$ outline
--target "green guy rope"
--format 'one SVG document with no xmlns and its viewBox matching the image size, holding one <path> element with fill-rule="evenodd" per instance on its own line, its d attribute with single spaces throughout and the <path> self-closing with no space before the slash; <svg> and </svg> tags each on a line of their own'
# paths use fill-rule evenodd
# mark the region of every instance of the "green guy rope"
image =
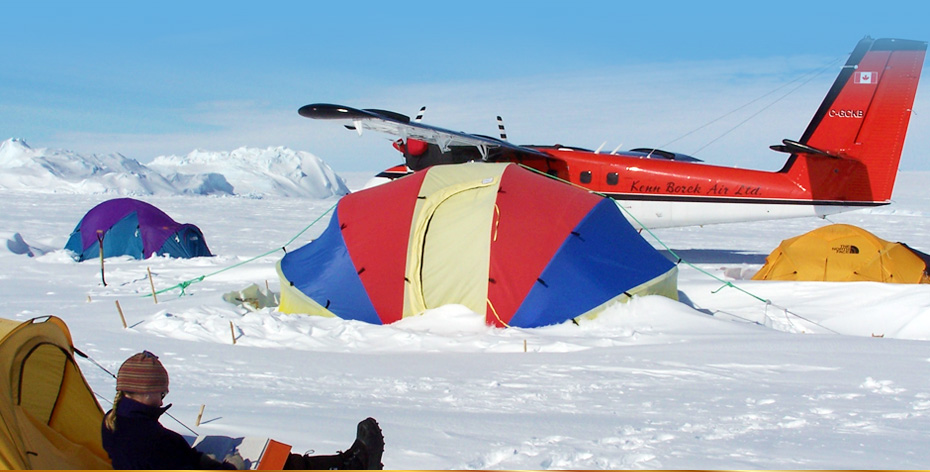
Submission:
<svg viewBox="0 0 930 472">
<path fill-rule="evenodd" d="M 592 191 L 577 184 L 543 172 L 523 164 L 517 164 L 522 167 L 534 172 L 598 195 L 613 200 L 617 207 L 621 209 L 628 217 L 634 221 L 664 248 L 678 260 L 678 263 L 682 263 L 717 281 L 721 282 L 723 285 L 711 293 L 716 293 L 725 288 L 733 288 L 756 299 L 761 302 L 765 303 L 766 307 L 771 306 L 776 307 L 784 311 L 786 315 L 790 314 L 802 320 L 820 327 L 835 334 L 839 333 L 816 322 L 795 313 L 786 308 L 775 304 L 770 300 L 758 296 L 697 266 L 683 259 L 654 233 L 649 228 L 644 225 L 628 210 L 621 205 L 617 204 L 617 200 L 607 195 L 600 192 Z"/>
<path fill-rule="evenodd" d="M 644 225 L 631 213 L 613 198 L 603 193 L 590 190 L 572 182 L 559 178 L 519 163 L 520 166 L 537 173 L 595 194 L 605 198 L 613 200 L 617 207 L 621 209 L 624 213 L 644 230 L 674 257 L 677 259 L 678 263 L 682 263 L 722 283 L 723 284 L 716 292 L 726 287 L 734 288 L 762 302 L 771 304 L 771 301 L 758 296 L 739 287 L 728 281 L 724 280 L 717 276 L 683 259 L 671 248 L 666 244 L 650 229 Z"/>
<path fill-rule="evenodd" d="M 202 281 L 207 278 L 249 263 L 272 254 L 282 249 L 286 254 L 286 247 L 291 244 L 329 213 L 337 206 L 338 202 L 328 209 L 299 232 L 282 246 L 276 249 L 270 250 L 264 253 L 204 275 L 185 281 L 179 283 L 173 286 L 155 292 L 155 294 L 160 294 L 177 289 L 180 289 L 179 297 L 185 295 L 185 290 L 191 285 Z M 154 296 L 151 294 L 147 294 L 144 297 Z"/>
</svg>

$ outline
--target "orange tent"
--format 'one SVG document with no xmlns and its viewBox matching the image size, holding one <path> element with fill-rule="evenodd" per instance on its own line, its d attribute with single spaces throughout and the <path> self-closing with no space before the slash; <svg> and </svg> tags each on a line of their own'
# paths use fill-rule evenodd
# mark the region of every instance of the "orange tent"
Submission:
<svg viewBox="0 0 930 472">
<path fill-rule="evenodd" d="M 895 283 L 930 283 L 927 271 L 928 255 L 911 249 L 906 244 L 886 241 L 859 227 L 843 224 L 833 224 L 783 241 L 766 259 L 766 264 L 753 276 L 753 280 L 843 281 L 871 281 Z"/>
<path fill-rule="evenodd" d="M 110 461 L 102 447 L 100 430 L 103 413 L 73 357 L 74 351 L 69 330 L 60 318 L 49 317 L 24 322 L 4 319 L 0 319 L 0 415 L 3 427 L 0 431 L 0 469 L 111 469 Z"/>
</svg>

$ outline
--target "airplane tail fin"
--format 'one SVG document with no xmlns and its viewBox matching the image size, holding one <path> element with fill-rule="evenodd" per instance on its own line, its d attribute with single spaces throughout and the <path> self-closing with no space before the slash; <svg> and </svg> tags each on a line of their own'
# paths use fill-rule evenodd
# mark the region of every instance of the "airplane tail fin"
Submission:
<svg viewBox="0 0 930 472">
<path fill-rule="evenodd" d="M 815 199 L 869 202 L 886 202 L 890 200 L 927 46 L 927 42 L 896 39 L 872 39 L 867 37 L 859 42 L 799 142 L 784 140 L 784 146 L 772 146 L 776 150 L 792 152 L 793 156 L 784 170 L 795 169 L 805 172 Z M 804 162 L 797 162 L 802 155 Z"/>
</svg>

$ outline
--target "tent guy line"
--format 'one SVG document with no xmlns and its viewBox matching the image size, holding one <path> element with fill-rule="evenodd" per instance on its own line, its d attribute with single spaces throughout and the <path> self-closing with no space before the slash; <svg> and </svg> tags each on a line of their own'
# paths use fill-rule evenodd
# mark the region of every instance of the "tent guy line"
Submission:
<svg viewBox="0 0 930 472">
<path fill-rule="evenodd" d="M 836 334 L 839 333 L 812 320 L 806 318 L 792 311 L 788 308 L 777 304 L 771 300 L 760 296 L 732 282 L 724 279 L 690 262 L 678 255 L 676 251 L 670 247 L 649 228 L 640 221 L 614 197 L 597 191 L 593 191 L 577 184 L 543 172 L 523 164 L 517 164 L 522 167 L 539 174 L 582 189 L 611 200 L 632 220 L 651 236 L 654 240 L 664 248 L 677 260 L 676 265 L 683 263 L 699 272 L 699 273 L 723 284 L 723 285 L 711 293 L 716 293 L 726 288 L 732 288 L 765 304 L 762 314 L 767 314 L 769 305 L 783 311 L 787 315 L 791 315 Z"/>
<path fill-rule="evenodd" d="M 648 227 L 640 222 L 612 196 L 585 188 L 577 184 L 543 172 L 523 164 L 516 164 L 520 167 L 531 172 L 613 201 L 619 209 L 635 222 L 676 259 L 676 265 L 683 264 L 695 269 L 700 273 L 722 284 L 714 293 L 727 287 L 735 289 L 767 305 L 762 311 L 767 313 L 767 307 L 772 306 L 782 311 L 787 315 L 791 315 L 810 323 L 820 326 L 818 323 L 804 318 L 788 308 L 775 303 L 771 300 L 761 297 L 730 281 L 726 280 L 697 266 L 679 255 Z M 139 295 L 144 298 L 152 297 L 178 289 L 180 290 L 178 297 L 187 295 L 186 289 L 193 284 L 201 282 L 206 279 L 224 272 L 253 262 L 281 250 L 287 254 L 287 247 L 336 208 L 339 202 L 330 207 L 291 238 L 282 246 L 206 274 L 180 282 L 176 284 L 149 294 Z M 493 305 L 488 300 L 488 306 L 499 325 L 508 327 L 511 326 L 502 319 Z M 829 331 L 834 332 L 828 328 L 821 326 Z"/>
<path fill-rule="evenodd" d="M 759 296 L 729 281 L 723 279 L 705 270 L 686 260 L 677 254 L 675 250 L 670 247 L 647 226 L 640 221 L 614 197 L 601 192 L 588 189 L 580 185 L 553 175 L 545 173 L 539 170 L 523 164 L 517 164 L 524 168 L 540 175 L 545 176 L 600 196 L 612 200 L 616 205 L 625 215 L 639 226 L 641 231 L 646 231 L 652 238 L 672 255 L 676 260 L 676 265 L 682 263 L 697 270 L 698 272 L 707 276 L 723 284 L 716 292 L 728 287 L 733 288 L 758 300 L 764 303 L 774 305 L 772 301 Z M 788 309 L 783 307 L 779 307 L 787 311 Z"/>
<path fill-rule="evenodd" d="M 177 289 L 180 289 L 179 297 L 185 296 L 187 287 L 195 283 L 201 282 L 205 279 L 235 268 L 249 263 L 272 254 L 280 250 L 287 253 L 287 247 L 334 209 L 337 206 L 334 204 L 299 232 L 281 247 L 266 252 L 229 266 L 227 266 L 213 272 L 196 277 L 158 291 L 153 294 L 149 294 L 141 295 L 141 297 L 151 297 Z"/>
<path fill-rule="evenodd" d="M 530 328 L 561 323 L 577 317 L 594 317 L 615 301 L 625 300 L 629 294 L 655 294 L 677 299 L 677 267 L 648 243 L 634 229 L 612 201 L 543 177 L 511 163 L 471 163 L 433 166 L 403 178 L 342 197 L 326 230 L 316 240 L 287 254 L 277 265 L 282 293 L 279 311 L 350 319 L 378 325 L 394 323 L 444 305 L 457 304 L 481 315 L 489 326 Z M 379 238 L 369 237 L 376 230 Z"/>
</svg>

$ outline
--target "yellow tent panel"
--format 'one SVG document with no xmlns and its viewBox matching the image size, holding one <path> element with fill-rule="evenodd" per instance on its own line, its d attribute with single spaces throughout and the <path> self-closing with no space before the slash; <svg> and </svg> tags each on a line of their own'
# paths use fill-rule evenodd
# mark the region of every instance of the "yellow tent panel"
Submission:
<svg viewBox="0 0 930 472">
<path fill-rule="evenodd" d="M 927 273 L 927 263 L 921 254 L 900 243 L 886 241 L 863 229 L 852 225 L 834 224 L 783 241 L 766 259 L 766 264 L 753 276 L 753 280 L 841 281 L 872 281 L 894 283 L 930 283 Z"/>
<path fill-rule="evenodd" d="M 440 306 L 452 299 L 478 313 L 485 312 L 488 298 L 488 278 L 490 259 L 476 254 L 489 254 L 491 242 L 488 238 L 474 236 L 491 234 L 495 205 L 501 177 L 507 166 L 458 166 L 454 172 L 430 172 L 425 177 L 419 193 L 425 197 L 417 199 L 412 219 L 405 274 L 405 293 L 403 317 L 415 316 L 432 307 Z"/>
<path fill-rule="evenodd" d="M 74 351 L 69 331 L 63 321 L 54 317 L 23 322 L 0 319 L 0 396 L 0 418 L 3 424 L 0 435 L 0 469 L 111 469 L 110 461 L 101 444 L 100 428 L 103 413 L 73 357 Z"/>
</svg>

